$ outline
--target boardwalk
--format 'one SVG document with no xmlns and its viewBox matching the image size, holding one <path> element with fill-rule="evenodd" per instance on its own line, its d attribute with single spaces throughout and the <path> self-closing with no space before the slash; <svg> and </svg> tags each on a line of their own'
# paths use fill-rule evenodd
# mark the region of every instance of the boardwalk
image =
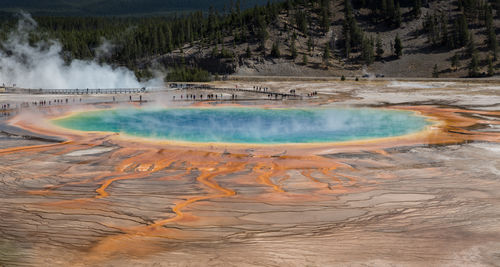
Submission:
<svg viewBox="0 0 500 267">
<path fill-rule="evenodd" d="M 148 90 L 144 87 L 140 88 L 121 88 L 99 89 L 41 89 L 19 88 L 6 88 L 4 93 L 31 94 L 40 94 L 61 95 L 80 95 L 103 94 L 124 94 L 139 93 L 143 93 Z"/>
<path fill-rule="evenodd" d="M 189 90 L 208 90 L 219 91 L 232 92 L 234 93 L 239 92 L 257 94 L 267 95 L 271 98 L 278 99 L 302 99 L 302 96 L 294 93 L 289 93 L 275 92 L 267 90 L 262 90 L 246 88 L 233 88 L 215 87 L 204 85 L 192 85 L 188 86 L 181 86 L 176 89 Z"/>
<path fill-rule="evenodd" d="M 295 93 L 286 93 L 271 91 L 267 88 L 257 87 L 253 88 L 236 88 L 214 87 L 210 85 L 202 84 L 170 84 L 170 88 L 148 88 L 144 87 L 140 88 L 120 88 L 98 89 L 41 89 L 19 88 L 5 88 L 4 93 L 25 94 L 34 94 L 57 95 L 85 95 L 108 94 L 127 94 L 142 93 L 175 90 L 207 90 L 228 92 L 235 93 L 240 92 L 245 93 L 266 95 L 272 99 L 302 99 L 302 96 Z"/>
<path fill-rule="evenodd" d="M 110 103 L 129 102 L 138 102 L 140 103 L 154 101 L 156 93 L 174 93 L 173 98 L 174 101 L 203 101 L 210 100 L 227 101 L 250 100 L 301 100 L 304 96 L 296 94 L 294 90 L 289 93 L 285 93 L 276 91 L 272 91 L 268 88 L 256 86 L 253 88 L 239 88 L 217 87 L 206 84 L 170 84 L 169 87 L 115 88 L 105 89 L 41 89 L 19 88 L 8 87 L 1 91 L 0 94 L 23 95 L 33 95 L 34 97 L 27 102 L 26 99 L 14 101 L 0 101 L 0 120 L 6 119 L 18 114 L 21 110 L 25 109 L 54 106 L 84 104 Z M 174 91 L 183 90 L 187 92 L 198 91 L 211 91 L 211 93 L 188 93 L 192 97 L 180 98 L 176 98 Z M 267 98 L 250 98 L 249 95 L 256 95 L 267 96 Z M 220 93 L 220 98 L 216 97 L 217 93 L 226 92 L 225 98 Z M 87 96 L 102 96 L 94 99 L 86 97 Z M 142 97 L 149 95 L 149 100 Z"/>
</svg>

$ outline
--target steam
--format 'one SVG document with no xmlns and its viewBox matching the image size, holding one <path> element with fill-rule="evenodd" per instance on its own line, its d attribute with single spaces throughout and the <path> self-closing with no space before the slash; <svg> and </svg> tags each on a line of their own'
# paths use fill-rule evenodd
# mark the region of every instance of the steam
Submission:
<svg viewBox="0 0 500 267">
<path fill-rule="evenodd" d="M 107 58 L 111 57 L 112 53 L 116 46 L 110 41 L 103 37 L 101 37 L 101 45 L 95 49 L 95 54 L 97 58 Z"/>
<path fill-rule="evenodd" d="M 366 70 L 366 66 L 363 66 L 362 71 L 362 73 L 364 77 L 367 76 L 368 80 L 371 80 L 375 78 L 375 74 L 371 73 Z"/>
<path fill-rule="evenodd" d="M 387 85 L 387 87 L 402 88 L 422 89 L 441 88 L 447 87 L 448 85 L 452 85 L 455 83 L 445 82 L 435 82 L 431 83 L 415 82 L 405 82 L 393 81 Z"/>
<path fill-rule="evenodd" d="M 34 33 L 37 28 L 37 23 L 29 14 L 21 13 L 21 17 L 15 30 L 9 33 L 7 40 L 0 45 L 0 84 L 13 85 L 25 88 L 65 89 L 90 88 L 139 88 L 156 82 L 159 86 L 158 81 L 150 81 L 146 84 L 141 84 L 136 78 L 133 72 L 126 68 L 122 67 L 115 68 L 109 65 L 101 64 L 94 60 L 76 60 L 66 63 L 62 57 L 62 46 L 57 40 L 41 41 L 31 45 L 29 41 L 30 34 Z M 97 55 L 104 58 L 113 47 L 110 42 L 104 41 L 102 46 L 97 49 Z"/>
<path fill-rule="evenodd" d="M 254 108 L 223 108 L 210 110 L 202 109 L 171 109 L 167 110 L 151 108 L 152 109 L 127 109 L 91 112 L 83 113 L 73 118 L 65 118 L 56 122 L 61 126 L 84 131 L 100 131 L 115 132 L 149 138 L 202 142 L 271 143 L 288 143 L 341 141 L 401 135 L 422 130 L 428 123 L 423 117 L 413 116 L 411 112 L 403 111 L 389 111 L 366 109 L 298 109 L 286 111 L 278 110 L 266 110 Z"/>
</svg>

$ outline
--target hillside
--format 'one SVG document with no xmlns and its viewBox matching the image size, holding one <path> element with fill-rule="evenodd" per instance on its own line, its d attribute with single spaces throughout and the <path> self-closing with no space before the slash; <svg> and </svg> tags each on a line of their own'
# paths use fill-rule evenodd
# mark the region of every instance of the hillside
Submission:
<svg viewBox="0 0 500 267">
<path fill-rule="evenodd" d="M 401 1 L 400 12 L 400 26 L 391 25 L 386 19 L 377 18 L 372 9 L 353 6 L 353 17 L 364 36 L 356 43 L 352 43 L 349 54 L 346 53 L 346 15 L 344 1 L 328 1 L 328 31 L 322 24 L 324 9 L 320 1 L 311 1 L 303 4 L 299 2 L 288 11 L 282 10 L 274 21 L 266 26 L 267 38 L 255 38 L 247 42 L 240 42 L 231 36 L 224 38 L 223 43 L 206 47 L 187 44 L 181 50 L 177 50 L 161 57 L 170 61 L 176 58 L 188 58 L 192 64 L 199 64 L 200 58 L 214 58 L 214 48 L 220 52 L 215 58 L 224 58 L 221 52 L 237 55 L 231 62 L 235 74 L 240 75 L 299 76 L 339 76 L 343 75 L 356 76 L 381 74 L 390 77 L 447 77 L 488 76 L 488 62 L 491 58 L 491 65 L 496 73 L 500 65 L 493 55 L 498 54 L 499 11 L 492 9 L 492 29 L 496 47 L 488 44 L 488 28 L 485 21 L 484 14 L 468 13 L 466 20 L 467 33 L 466 40 L 460 40 L 455 28 L 463 13 L 455 1 L 428 1 L 419 8 L 419 15 L 415 14 L 411 1 Z M 394 47 L 396 36 L 400 38 L 403 48 L 401 57 L 396 57 Z M 302 30 L 298 14 L 307 14 L 306 25 Z M 470 65 L 473 58 L 477 59 L 477 69 L 471 73 Z M 273 46 L 279 49 L 279 57 L 272 54 Z M 446 43 L 447 38 L 457 40 L 451 45 Z M 377 57 L 377 40 L 379 44 L 380 53 Z M 367 43 L 367 48 L 363 48 L 363 43 Z M 251 56 L 246 56 L 248 48 Z M 442 16 L 449 21 L 443 22 Z"/>
<path fill-rule="evenodd" d="M 20 10 L 24 10 L 35 15 L 77 16 L 110 16 L 108 15 L 132 16 L 171 15 L 175 13 L 181 13 L 202 10 L 207 11 L 211 6 L 219 10 L 226 8 L 230 8 L 230 1 L 224 0 L 215 0 L 211 1 L 199 0 L 185 0 L 181 1 L 177 0 L 54 0 L 50 1 L 28 0 L 3 0 L 0 6 L 0 11 L 13 12 Z M 249 0 L 241 2 L 241 7 L 245 9 L 257 5 L 265 4 L 267 0 Z"/>
<path fill-rule="evenodd" d="M 32 35 L 32 40 L 54 38 L 61 42 L 65 59 L 94 59 L 114 65 L 126 66 L 135 71 L 138 77 L 148 77 L 158 70 L 168 73 L 167 80 L 205 80 L 211 76 L 235 75 L 302 76 L 358 76 L 379 74 L 389 77 L 484 77 L 497 75 L 499 66 L 498 38 L 500 23 L 500 0 L 487 1 L 477 0 L 350 0 L 289 0 L 272 2 L 245 10 L 238 1 L 222 11 L 211 9 L 207 12 L 194 12 L 172 17 L 153 16 L 141 17 L 67 17 L 42 16 L 36 17 L 40 30 Z M 6 39 L 8 29 L 15 28 L 14 20 L 1 24 L 0 39 Z M 184 2 L 187 7 L 195 4 L 193 0 Z M 106 57 L 101 55 L 102 46 L 106 47 Z M 40 36 L 39 32 L 49 33 Z"/>
</svg>

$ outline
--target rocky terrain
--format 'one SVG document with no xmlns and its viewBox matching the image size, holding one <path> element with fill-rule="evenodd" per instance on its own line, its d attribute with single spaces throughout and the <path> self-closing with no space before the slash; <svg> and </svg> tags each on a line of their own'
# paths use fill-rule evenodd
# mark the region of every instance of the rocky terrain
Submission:
<svg viewBox="0 0 500 267">
<path fill-rule="evenodd" d="M 373 38 L 380 37 L 384 54 L 371 65 L 359 60 L 360 51 L 356 51 L 346 58 L 343 51 L 344 41 L 343 25 L 345 20 L 343 1 L 333 1 L 331 5 L 331 24 L 328 33 L 321 33 L 318 12 L 315 8 L 303 7 L 312 21 L 309 35 L 301 33 L 296 26 L 293 13 L 287 14 L 284 10 L 279 14 L 278 19 L 267 27 L 269 38 L 265 41 L 266 53 L 265 57 L 260 48 L 261 44 L 255 39 L 248 42 L 233 42 L 233 37 L 224 38 L 223 43 L 218 45 L 210 45 L 193 42 L 153 60 L 165 61 L 172 66 L 184 60 L 190 65 L 198 65 L 214 73 L 218 72 L 243 76 L 314 76 L 319 77 L 338 76 L 357 76 L 382 74 L 387 77 L 414 77 L 433 78 L 433 67 L 437 64 L 439 77 L 468 77 L 470 58 L 462 56 L 466 51 L 466 47 L 451 49 L 444 47 L 433 47 L 423 29 L 427 14 L 440 14 L 453 17 L 460 13 L 454 1 L 425 1 L 429 3 L 421 8 L 421 15 L 416 18 L 412 16 L 410 7 L 402 7 L 402 24 L 399 28 L 389 27 L 384 22 L 374 23 L 368 9 L 355 9 L 356 19 L 366 35 Z M 487 72 L 486 58 L 490 55 L 487 48 L 484 28 L 478 24 L 471 24 L 470 28 L 481 63 L 480 72 Z M 219 51 L 223 48 L 234 53 L 235 57 L 220 60 L 212 56 L 213 49 Z M 403 45 L 403 55 L 400 59 L 394 56 L 394 42 L 396 35 L 401 38 Z M 294 60 L 291 56 L 292 34 L 297 33 L 296 46 L 298 56 Z M 269 56 L 273 44 L 277 42 L 281 53 L 280 59 Z M 331 47 L 331 57 L 326 65 L 323 57 L 324 49 L 327 45 Z M 451 59 L 455 54 L 460 55 L 459 68 L 451 67 Z M 497 34 L 500 27 L 500 21 L 497 14 L 493 21 Z M 307 46 L 310 34 L 314 43 L 311 51 Z M 248 46 L 253 54 L 248 59 L 245 55 Z M 493 63 L 495 70 L 500 67 L 498 61 Z M 303 55 L 307 55 L 307 63 L 303 63 Z M 211 59 L 210 64 L 199 63 Z"/>
</svg>

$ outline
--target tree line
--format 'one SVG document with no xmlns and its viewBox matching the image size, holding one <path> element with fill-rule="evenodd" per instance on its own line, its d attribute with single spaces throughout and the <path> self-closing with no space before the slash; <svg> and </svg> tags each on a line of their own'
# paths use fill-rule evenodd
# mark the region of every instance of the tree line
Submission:
<svg viewBox="0 0 500 267">
<path fill-rule="evenodd" d="M 134 70 L 138 77 L 146 77 L 152 74 L 146 69 L 151 61 L 175 50 L 182 52 L 186 44 L 195 44 L 200 51 L 208 48 L 212 49 L 211 57 L 231 59 L 235 61 L 242 58 L 250 58 L 257 53 L 262 56 L 279 58 L 288 54 L 293 60 L 300 56 L 296 44 L 299 37 L 305 38 L 308 52 L 320 47 L 325 65 L 334 56 L 364 63 L 370 65 L 376 60 L 383 60 L 386 52 L 380 35 L 366 33 L 357 21 L 360 8 L 370 15 L 365 18 L 374 23 L 383 23 L 390 29 L 398 29 L 403 21 L 424 17 L 421 34 L 425 34 L 431 47 L 436 48 L 455 49 L 465 47 L 464 53 L 452 59 L 452 63 L 460 59 L 477 57 L 476 43 L 470 28 L 485 27 L 486 43 L 493 61 L 497 61 L 498 45 L 494 17 L 499 15 L 500 0 L 457 0 L 454 12 L 441 13 L 437 12 L 422 14 L 422 7 L 427 6 L 433 0 L 297 0 L 269 1 L 264 5 L 243 9 L 239 0 L 222 11 L 211 7 L 207 12 L 197 11 L 180 15 L 151 17 L 66 17 L 44 16 L 35 17 L 40 29 L 30 37 L 32 42 L 43 39 L 54 38 L 61 42 L 66 60 L 77 59 L 95 59 L 114 65 L 122 65 Z M 333 25 L 333 5 L 343 4 L 342 32 L 340 36 L 331 35 L 331 40 L 319 45 Z M 190 66 L 181 63 L 173 69 L 178 77 L 207 77 L 196 65 Z M 276 26 L 280 16 L 287 18 L 280 31 L 289 36 L 287 42 L 289 53 L 282 53 L 283 44 L 268 32 Z M 403 56 L 404 49 L 402 39 L 397 35 L 390 40 L 391 56 L 397 58 Z M 5 39 L 9 30 L 15 27 L 15 19 L 2 18 L 0 22 L 0 39 Z M 227 46 L 228 38 L 234 47 L 245 44 L 246 50 L 241 53 Z M 301 53 L 303 65 L 308 63 L 308 53 Z M 106 43 L 113 44 L 104 54 L 101 47 Z M 270 49 L 266 44 L 271 38 L 273 43 Z M 257 49 L 250 48 L 250 44 L 257 44 Z"/>
</svg>

